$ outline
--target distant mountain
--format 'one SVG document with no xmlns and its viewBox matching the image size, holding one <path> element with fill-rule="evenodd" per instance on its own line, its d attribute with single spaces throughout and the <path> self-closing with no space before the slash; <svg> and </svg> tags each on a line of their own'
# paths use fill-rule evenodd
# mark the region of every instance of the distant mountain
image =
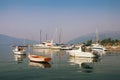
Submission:
<svg viewBox="0 0 120 80">
<path fill-rule="evenodd" d="M 37 43 L 35 41 L 23 39 L 11 37 L 6 35 L 0 34 L 0 44 L 13 45 L 11 44 L 19 45 L 30 44 Z"/>
<path fill-rule="evenodd" d="M 69 41 L 68 44 L 81 43 L 88 41 L 86 40 L 91 40 L 96 41 L 96 33 L 93 33 L 89 34 L 82 36 L 79 37 Z M 116 32 L 112 31 L 108 31 L 110 32 L 102 32 L 98 34 L 99 40 L 102 40 L 108 38 L 115 39 L 119 39 L 120 41 L 120 31 L 114 31 Z"/>
</svg>

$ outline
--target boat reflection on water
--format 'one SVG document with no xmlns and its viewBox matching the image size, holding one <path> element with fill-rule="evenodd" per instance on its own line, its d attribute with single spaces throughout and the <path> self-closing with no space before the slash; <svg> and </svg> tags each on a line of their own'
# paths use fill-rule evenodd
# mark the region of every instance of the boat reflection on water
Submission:
<svg viewBox="0 0 120 80">
<path fill-rule="evenodd" d="M 29 64 L 29 66 L 37 67 L 42 68 L 51 68 L 51 65 L 49 63 L 45 62 L 36 62 L 30 61 Z"/>
<path fill-rule="evenodd" d="M 100 59 L 98 58 L 86 58 L 74 57 L 70 57 L 69 62 L 71 62 L 73 66 L 74 65 L 79 65 L 80 69 L 81 72 L 85 72 L 88 73 L 93 72 L 94 67 L 94 63 L 100 61 Z"/>
<path fill-rule="evenodd" d="M 14 54 L 15 61 L 19 62 L 17 63 L 22 63 L 25 58 L 26 58 L 26 54 Z"/>
<path fill-rule="evenodd" d="M 46 53 L 50 53 L 51 52 L 50 49 L 35 49 L 33 48 L 34 53 L 35 52 Z"/>
</svg>

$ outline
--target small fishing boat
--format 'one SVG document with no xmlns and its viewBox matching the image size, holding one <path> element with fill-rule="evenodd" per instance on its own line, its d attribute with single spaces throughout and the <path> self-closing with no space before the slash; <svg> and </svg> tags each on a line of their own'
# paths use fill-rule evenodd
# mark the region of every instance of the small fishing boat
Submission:
<svg viewBox="0 0 120 80">
<path fill-rule="evenodd" d="M 14 50 L 13 48 L 13 53 L 16 54 L 25 54 L 25 49 L 24 48 L 20 46 L 16 46 Z"/>
<path fill-rule="evenodd" d="M 38 55 L 28 54 L 28 57 L 30 61 L 37 62 L 48 62 L 52 59 L 51 58 L 43 56 Z"/>
</svg>

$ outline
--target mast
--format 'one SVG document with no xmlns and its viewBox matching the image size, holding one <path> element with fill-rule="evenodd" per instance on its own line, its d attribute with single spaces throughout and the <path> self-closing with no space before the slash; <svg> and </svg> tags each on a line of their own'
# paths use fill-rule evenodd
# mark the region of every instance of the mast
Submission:
<svg viewBox="0 0 120 80">
<path fill-rule="evenodd" d="M 40 29 L 40 44 L 41 42 L 41 38 L 42 36 L 41 35 L 42 31 Z"/>
<path fill-rule="evenodd" d="M 47 40 L 47 32 L 46 34 L 46 42 Z"/>
<path fill-rule="evenodd" d="M 96 28 L 96 43 L 99 43 L 98 31 Z"/>
<path fill-rule="evenodd" d="M 52 41 L 53 39 L 56 44 L 57 42 L 57 29 L 56 27 L 55 33 L 53 34 L 53 38 Z"/>
<path fill-rule="evenodd" d="M 61 33 L 62 29 L 59 30 L 59 33 L 58 31 L 57 27 L 54 35 L 53 38 L 55 42 L 60 44 L 61 42 Z"/>
<path fill-rule="evenodd" d="M 60 29 L 59 38 L 59 44 L 61 44 L 61 33 L 62 29 Z"/>
<path fill-rule="evenodd" d="M 55 38 L 55 42 L 58 43 L 58 29 L 56 27 Z"/>
</svg>

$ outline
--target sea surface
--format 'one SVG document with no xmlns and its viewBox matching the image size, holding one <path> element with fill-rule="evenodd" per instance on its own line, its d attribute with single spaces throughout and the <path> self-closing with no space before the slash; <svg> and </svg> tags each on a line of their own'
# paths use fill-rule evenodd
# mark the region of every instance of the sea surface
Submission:
<svg viewBox="0 0 120 80">
<path fill-rule="evenodd" d="M 32 49 L 31 47 L 27 48 L 26 49 L 26 55 L 14 55 L 12 51 L 13 47 L 12 47 L 8 45 L 2 45 L 4 44 L 0 45 L 0 80 L 120 80 L 120 52 L 108 52 L 103 56 L 99 58 L 84 58 L 70 57 L 66 51 L 53 50 L 49 50 L 41 49 L 43 50 L 37 49 Z M 40 63 L 30 62 L 27 56 L 29 53 L 34 54 L 42 55 L 51 57 L 53 59 L 48 63 Z"/>
</svg>

